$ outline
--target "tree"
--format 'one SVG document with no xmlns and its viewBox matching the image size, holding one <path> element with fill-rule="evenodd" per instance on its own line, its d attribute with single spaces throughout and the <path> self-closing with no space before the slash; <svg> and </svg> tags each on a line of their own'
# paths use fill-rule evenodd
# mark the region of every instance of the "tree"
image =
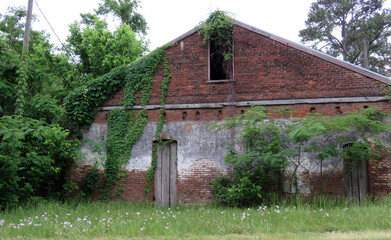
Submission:
<svg viewBox="0 0 391 240">
<path fill-rule="evenodd" d="M 136 0 L 101 0 L 105 3 L 100 3 L 99 8 L 95 11 L 99 15 L 106 15 L 110 13 L 117 17 L 121 20 L 122 24 L 126 24 L 131 27 L 132 31 L 136 33 L 141 33 L 146 34 L 147 26 L 146 21 L 142 15 L 136 11 L 139 6 L 140 1 Z"/>
<path fill-rule="evenodd" d="M 43 32 L 37 31 L 31 31 L 30 36 L 29 52 L 25 57 L 26 61 L 24 65 L 20 59 L 22 52 L 24 25 L 26 14 L 25 8 L 9 8 L 8 13 L 0 15 L 0 89 L 2 94 L 0 96 L 0 115 L 13 115 L 18 85 L 18 80 L 23 75 L 27 83 L 25 99 L 28 112 L 32 114 L 31 117 L 37 118 L 46 118 L 44 112 L 48 113 L 52 109 L 56 109 L 56 112 L 61 112 L 59 103 L 66 94 L 72 84 L 68 83 L 68 74 L 72 71 L 73 67 L 66 55 L 61 53 L 53 53 L 55 49 L 53 45 L 49 43 L 49 36 Z M 32 102 L 39 103 L 40 107 L 36 108 L 30 102 L 37 94 L 46 96 L 37 98 Z M 49 117 L 53 123 L 58 120 L 59 115 L 55 117 L 53 114 Z M 44 110 L 42 106 L 51 106 Z M 45 100 L 47 104 L 41 102 Z M 55 108 L 53 104 L 58 105 Z"/>
<path fill-rule="evenodd" d="M 259 204 L 267 197 L 265 188 L 270 186 L 272 177 L 279 177 L 281 185 L 284 177 L 289 193 L 298 193 L 298 171 L 306 172 L 310 174 L 319 174 L 320 180 L 320 193 L 323 194 L 330 178 L 343 160 L 348 158 L 358 162 L 365 162 L 380 156 L 380 150 L 388 149 L 380 137 L 381 133 L 389 131 L 391 127 L 384 119 L 388 115 L 371 108 L 336 116 L 323 116 L 319 114 L 312 114 L 302 118 L 297 118 L 287 121 L 287 117 L 295 113 L 288 109 L 274 110 L 259 106 L 254 106 L 244 113 L 227 119 L 223 122 L 211 125 L 212 128 L 223 129 L 237 126 L 241 128 L 238 133 L 243 144 L 243 149 L 237 150 L 232 144 L 228 144 L 228 152 L 224 160 L 233 166 L 232 176 L 224 177 L 211 181 L 211 185 L 216 187 L 215 196 L 224 203 L 235 206 L 245 206 Z M 332 169 L 323 169 L 324 162 L 331 162 L 332 159 L 334 164 Z M 275 119 L 281 116 L 285 119 Z M 345 150 L 343 146 L 349 146 Z M 278 190 L 282 191 L 282 185 Z"/>
<path fill-rule="evenodd" d="M 143 54 L 146 49 L 144 42 L 136 38 L 136 35 L 126 23 L 113 32 L 108 30 L 106 21 L 100 19 L 96 16 L 89 14 L 85 15 L 82 15 L 83 19 L 80 23 L 76 22 L 70 26 L 70 30 L 71 34 L 67 40 L 69 47 L 77 57 L 79 59 L 79 63 L 77 67 L 80 76 L 90 78 L 100 76 L 108 72 L 115 67 L 130 63 L 137 59 Z"/>
<path fill-rule="evenodd" d="M 391 9 L 383 9 L 384 0 L 318 0 L 312 4 L 306 23 L 306 28 L 300 31 L 299 35 L 302 39 L 302 43 L 311 43 L 313 48 L 324 51 L 327 53 L 336 57 L 341 57 L 346 61 L 353 63 L 378 72 L 382 74 L 386 74 L 391 65 L 391 55 L 389 38 L 391 35 Z"/>
</svg>

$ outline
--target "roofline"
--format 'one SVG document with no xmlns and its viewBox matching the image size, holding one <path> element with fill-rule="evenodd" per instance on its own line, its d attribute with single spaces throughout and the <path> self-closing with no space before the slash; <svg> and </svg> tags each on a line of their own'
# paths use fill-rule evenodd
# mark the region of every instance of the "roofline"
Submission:
<svg viewBox="0 0 391 240">
<path fill-rule="evenodd" d="M 317 57 L 332 63 L 348 69 L 374 79 L 382 82 L 386 84 L 391 85 L 391 79 L 383 75 L 342 60 L 303 45 L 272 34 L 237 20 L 234 20 L 234 24 L 241 27 L 259 34 L 263 36 L 271 39 L 285 45 Z M 198 32 L 202 25 L 200 25 L 169 42 L 170 44 L 174 44 L 195 33 Z"/>
</svg>

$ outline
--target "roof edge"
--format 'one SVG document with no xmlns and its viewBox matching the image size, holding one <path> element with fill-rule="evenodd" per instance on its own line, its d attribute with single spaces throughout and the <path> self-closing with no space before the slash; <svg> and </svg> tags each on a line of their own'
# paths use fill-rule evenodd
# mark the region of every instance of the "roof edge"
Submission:
<svg viewBox="0 0 391 240">
<path fill-rule="evenodd" d="M 391 78 L 385 76 L 370 70 L 361 67 L 345 61 L 334 57 L 327 54 L 292 41 L 278 36 L 262 30 L 237 20 L 234 20 L 234 24 L 241 27 L 259 34 L 263 36 L 271 39 L 280 43 L 317 57 L 332 63 L 348 69 L 363 75 L 374 79 L 389 85 L 391 85 Z M 195 33 L 198 32 L 202 25 L 199 25 L 187 32 L 169 42 L 169 44 L 174 44 Z"/>
</svg>

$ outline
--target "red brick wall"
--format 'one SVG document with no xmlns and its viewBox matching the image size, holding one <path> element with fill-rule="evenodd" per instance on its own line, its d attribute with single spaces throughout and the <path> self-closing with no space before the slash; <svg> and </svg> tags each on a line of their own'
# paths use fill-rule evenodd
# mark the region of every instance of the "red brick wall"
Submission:
<svg viewBox="0 0 391 240">
<path fill-rule="evenodd" d="M 234 76 L 236 80 L 234 85 L 237 101 L 288 99 L 339 97 L 381 96 L 377 81 L 342 67 L 273 40 L 236 25 L 234 41 Z M 224 102 L 231 99 L 229 94 L 230 83 L 208 83 L 208 45 L 202 45 L 202 36 L 195 33 L 183 40 L 183 47 L 179 44 L 166 49 L 172 77 L 166 101 L 167 104 L 186 103 Z M 160 84 L 162 80 L 163 70 L 161 65 L 155 75 L 150 104 L 160 104 Z M 103 106 L 114 106 L 118 104 L 123 95 L 123 89 L 110 99 Z"/>
<path fill-rule="evenodd" d="M 319 113 L 330 116 L 348 113 L 357 110 L 363 109 L 368 107 L 377 109 L 384 112 L 391 114 L 391 104 L 384 102 L 354 103 L 339 103 L 317 104 L 306 104 L 284 105 L 280 105 L 266 106 L 267 109 L 276 109 L 282 107 L 286 108 L 287 107 L 293 111 L 292 117 L 303 117 L 312 112 Z M 167 121 L 216 121 L 221 120 L 226 117 L 231 117 L 244 112 L 250 108 L 248 107 L 223 106 L 223 108 L 209 109 L 167 109 L 165 112 Z M 107 122 L 107 115 L 108 111 L 99 111 L 95 118 L 94 123 L 103 123 Z M 159 121 L 159 110 L 148 110 L 148 121 L 153 122 Z M 277 118 L 282 116 L 276 116 Z"/>
<path fill-rule="evenodd" d="M 391 157 L 389 153 L 383 153 L 381 157 L 377 159 L 370 160 L 368 164 L 369 184 L 369 189 L 370 193 L 374 196 L 388 195 L 391 194 Z"/>
<path fill-rule="evenodd" d="M 222 175 L 226 175 L 226 173 L 221 169 L 211 160 L 202 159 L 194 162 L 192 167 L 185 172 L 181 173 L 178 177 L 177 181 L 177 185 L 178 203 L 205 203 L 209 202 L 213 199 L 212 188 L 210 185 L 210 181 Z"/>
<path fill-rule="evenodd" d="M 114 187 L 113 191 L 114 195 L 118 187 L 118 185 L 123 184 L 124 186 L 124 191 L 118 199 L 123 199 L 127 201 L 142 202 L 146 199 L 153 202 L 153 182 L 152 185 L 152 190 L 150 194 L 146 195 L 144 191 L 145 187 L 146 179 L 146 171 L 142 170 L 132 170 L 127 172 L 127 177 L 119 181 L 117 186 Z M 88 165 L 81 165 L 75 164 L 70 172 L 67 180 L 74 182 L 79 186 L 83 178 L 88 172 L 92 167 Z M 94 193 L 93 199 L 98 200 L 102 194 L 101 188 L 97 188 Z M 103 173 L 101 170 L 99 173 L 99 183 L 98 185 L 102 186 L 103 180 Z M 72 194 L 76 196 L 80 193 L 80 189 L 76 189 Z"/>
</svg>

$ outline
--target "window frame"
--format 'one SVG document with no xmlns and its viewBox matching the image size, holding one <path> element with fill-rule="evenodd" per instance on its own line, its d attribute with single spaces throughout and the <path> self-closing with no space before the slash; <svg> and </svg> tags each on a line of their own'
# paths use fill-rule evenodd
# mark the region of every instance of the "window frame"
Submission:
<svg viewBox="0 0 391 240">
<path fill-rule="evenodd" d="M 211 52 L 210 41 L 208 41 L 208 81 L 206 82 L 211 83 L 217 83 L 222 82 L 220 83 L 228 82 L 232 82 L 236 81 L 234 77 L 235 70 L 234 57 L 235 59 L 234 50 L 235 49 L 234 38 L 232 41 L 232 59 L 231 57 L 232 71 L 231 76 L 233 76 L 229 79 L 221 79 L 219 80 L 211 79 Z"/>
</svg>

